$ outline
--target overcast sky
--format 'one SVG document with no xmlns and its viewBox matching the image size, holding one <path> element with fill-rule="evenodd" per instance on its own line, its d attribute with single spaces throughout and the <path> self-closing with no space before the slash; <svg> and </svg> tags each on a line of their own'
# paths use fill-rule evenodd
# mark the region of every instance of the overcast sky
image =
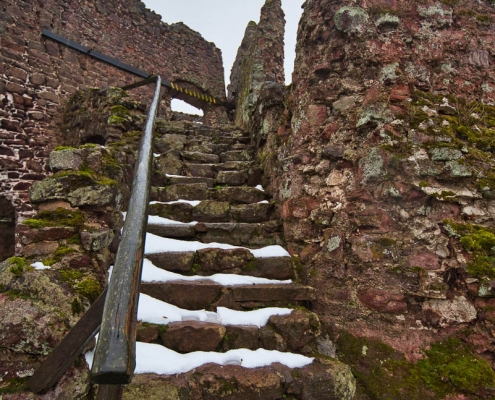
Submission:
<svg viewBox="0 0 495 400">
<path fill-rule="evenodd" d="M 216 46 L 222 50 L 226 80 L 226 84 L 229 84 L 230 71 L 244 34 L 245 29 L 249 21 L 259 22 L 260 10 L 266 0 L 143 0 L 146 6 L 162 16 L 163 21 L 167 23 L 183 22 L 192 29 L 198 32 L 208 41 L 214 42 Z M 286 23 L 285 46 L 285 66 L 286 82 L 290 84 L 294 61 L 297 27 L 302 11 L 301 6 L 305 0 L 282 0 L 282 4 L 285 14 Z M 174 99 L 173 110 L 188 112 L 186 107 L 181 105 Z M 197 112 L 193 107 L 190 112 Z"/>
</svg>

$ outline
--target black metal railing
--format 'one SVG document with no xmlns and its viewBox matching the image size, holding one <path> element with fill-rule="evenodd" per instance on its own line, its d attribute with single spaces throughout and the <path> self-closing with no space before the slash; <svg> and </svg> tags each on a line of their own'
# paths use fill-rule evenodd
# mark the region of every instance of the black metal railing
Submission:
<svg viewBox="0 0 495 400">
<path fill-rule="evenodd" d="M 132 378 L 135 366 L 136 326 L 138 300 L 147 221 L 148 201 L 151 177 L 153 150 L 153 131 L 159 102 L 161 83 L 161 78 L 157 76 L 157 83 L 154 97 L 149 112 L 141 143 L 137 164 L 135 170 L 133 185 L 122 236 L 116 256 L 116 260 L 108 287 L 99 337 L 94 356 L 92 371 L 94 383 L 116 385 L 129 383 Z"/>
</svg>

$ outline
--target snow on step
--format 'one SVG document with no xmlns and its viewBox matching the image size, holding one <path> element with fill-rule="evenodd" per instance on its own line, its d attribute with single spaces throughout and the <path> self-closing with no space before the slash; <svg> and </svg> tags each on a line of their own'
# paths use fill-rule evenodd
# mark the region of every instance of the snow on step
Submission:
<svg viewBox="0 0 495 400">
<path fill-rule="evenodd" d="M 194 320 L 202 322 L 210 322 L 225 325 L 243 325 L 256 326 L 260 328 L 266 325 L 270 317 L 274 315 L 287 315 L 292 313 L 293 309 L 273 307 L 249 311 L 239 311 L 233 310 L 223 307 L 218 307 L 217 312 L 213 312 L 202 310 L 186 310 L 153 298 L 145 294 L 141 293 L 139 298 L 138 315 L 138 320 L 143 322 L 164 325 L 175 322 Z"/>
<path fill-rule="evenodd" d="M 178 199 L 180 200 L 165 202 L 153 201 L 149 203 L 150 205 L 155 204 L 172 204 L 183 203 L 190 204 L 191 206 L 195 207 L 201 203 L 201 200 L 197 200 L 191 201 L 193 200 L 188 200 Z"/>
<path fill-rule="evenodd" d="M 167 252 L 178 252 L 195 251 L 208 248 L 232 249 L 237 248 L 243 248 L 243 247 L 220 243 L 204 243 L 197 241 L 183 241 L 175 239 L 165 238 L 150 233 L 146 233 L 145 254 L 151 254 Z M 282 247 L 278 245 L 272 245 L 257 249 L 248 249 L 256 258 L 279 257 L 290 257 L 290 254 Z"/>
<path fill-rule="evenodd" d="M 225 353 L 207 352 L 193 352 L 185 354 L 177 353 L 160 345 L 136 342 L 136 367 L 134 372 L 137 374 L 143 374 L 148 373 L 170 375 L 184 373 L 192 370 L 204 364 L 213 363 L 221 365 L 239 365 L 246 368 L 255 368 L 267 366 L 273 363 L 279 363 L 285 365 L 290 368 L 301 368 L 313 362 L 314 358 L 312 358 L 292 353 L 286 353 L 261 349 L 254 350 L 242 349 L 231 350 Z M 91 369 L 93 360 L 94 352 L 92 351 L 85 354 L 86 360 Z"/>
<path fill-rule="evenodd" d="M 291 284 L 292 280 L 275 280 L 271 279 L 254 277 L 245 275 L 227 274 L 216 274 L 205 277 L 206 276 L 186 276 L 158 268 L 152 262 L 147 259 L 143 259 L 143 266 L 141 282 L 158 282 L 183 281 L 212 281 L 224 286 L 253 285 L 286 284 Z"/>
</svg>

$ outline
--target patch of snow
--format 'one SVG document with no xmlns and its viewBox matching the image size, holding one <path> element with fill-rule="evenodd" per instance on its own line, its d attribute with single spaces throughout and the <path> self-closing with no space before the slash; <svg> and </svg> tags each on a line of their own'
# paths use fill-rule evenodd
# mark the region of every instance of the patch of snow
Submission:
<svg viewBox="0 0 495 400">
<path fill-rule="evenodd" d="M 166 174 L 165 173 L 166 177 L 172 178 L 176 177 L 174 178 L 187 178 L 187 176 L 180 175 Z"/>
<path fill-rule="evenodd" d="M 153 153 L 153 155 L 155 158 L 161 156 L 161 154 L 159 153 Z"/>
<path fill-rule="evenodd" d="M 287 315 L 291 313 L 293 309 L 271 307 L 257 310 L 247 311 L 237 311 L 222 307 L 217 307 L 217 313 L 203 310 L 185 310 L 170 304 L 141 293 L 139 298 L 138 315 L 137 320 L 144 322 L 164 325 L 173 322 L 193 320 L 204 322 L 209 322 L 227 325 L 248 325 L 260 327 L 265 326 L 272 315 Z"/>
<path fill-rule="evenodd" d="M 185 203 L 189 204 L 194 207 L 195 207 L 202 201 L 198 200 L 194 201 L 189 200 L 185 200 L 179 199 L 181 200 L 167 202 L 163 202 L 153 201 L 149 203 L 150 205 L 155 204 L 168 204 Z"/>
<path fill-rule="evenodd" d="M 155 266 L 149 259 L 143 259 L 142 282 L 164 282 L 181 280 L 182 281 L 212 281 L 224 286 L 248 285 L 261 284 L 289 284 L 293 282 L 290 280 L 277 280 L 231 274 L 216 274 L 209 276 L 186 276 L 176 273 L 164 270 Z"/>
<path fill-rule="evenodd" d="M 290 257 L 290 254 L 283 247 L 276 245 L 270 245 L 272 246 L 268 246 L 258 249 L 250 250 L 253 255 L 257 258 L 280 257 Z"/>
<path fill-rule="evenodd" d="M 270 203 L 266 200 L 265 200 L 258 202 L 258 204 L 266 204 Z"/>
<path fill-rule="evenodd" d="M 229 365 L 233 364 L 248 368 L 256 368 L 270 365 L 273 363 L 280 363 L 291 368 L 300 368 L 312 363 L 315 359 L 297 354 L 261 349 L 255 350 L 241 349 L 231 350 L 225 353 L 205 352 L 193 352 L 185 354 L 177 353 L 160 345 L 136 342 L 136 363 L 135 374 L 141 374 L 150 373 L 168 375 L 178 374 L 187 372 L 207 363 L 213 363 L 221 365 Z M 94 353 L 94 351 L 85 354 L 86 360 L 91 369 Z"/>
<path fill-rule="evenodd" d="M 51 267 L 50 266 L 46 266 L 42 263 L 44 262 L 36 262 L 30 265 L 33 267 L 37 270 L 42 270 L 51 269 Z"/>
<path fill-rule="evenodd" d="M 165 238 L 150 233 L 146 233 L 145 254 L 150 254 L 166 252 L 179 252 L 196 251 L 201 249 L 210 248 L 230 249 L 239 248 L 243 248 L 238 246 L 233 246 L 228 244 L 218 243 L 203 243 L 196 241 L 183 241 L 175 239 Z M 258 258 L 277 257 L 291 256 L 283 247 L 277 245 L 273 245 L 258 249 L 249 249 L 254 256 Z"/>
<path fill-rule="evenodd" d="M 217 313 L 223 324 L 224 325 L 253 325 L 259 328 L 266 325 L 269 319 L 273 315 L 289 315 L 293 311 L 292 309 L 272 307 L 249 311 L 237 311 L 222 307 L 217 307 Z"/>
<path fill-rule="evenodd" d="M 197 224 L 197 222 L 184 223 L 182 222 L 176 221 L 158 216 L 150 215 L 148 217 L 148 224 L 165 225 L 186 225 L 193 226 Z"/>
<path fill-rule="evenodd" d="M 263 185 L 257 185 L 255 188 L 261 191 L 264 191 L 263 187 L 261 186 Z"/>
</svg>

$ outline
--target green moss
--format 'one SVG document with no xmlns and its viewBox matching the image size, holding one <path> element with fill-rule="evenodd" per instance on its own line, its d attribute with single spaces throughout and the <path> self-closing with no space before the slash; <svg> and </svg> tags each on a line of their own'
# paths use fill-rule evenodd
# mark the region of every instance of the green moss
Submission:
<svg viewBox="0 0 495 400">
<path fill-rule="evenodd" d="M 96 280 L 91 278 L 86 277 L 79 282 L 77 282 L 74 286 L 75 291 L 82 296 L 88 299 L 92 304 L 96 300 L 102 291 L 100 283 Z"/>
<path fill-rule="evenodd" d="M 30 219 L 24 220 L 23 224 L 27 225 L 32 228 L 39 229 L 44 227 L 65 226 L 80 228 L 83 226 L 86 218 L 83 212 L 79 210 L 69 210 L 62 208 L 58 208 L 54 211 L 40 211 L 37 215 Z"/>
<path fill-rule="evenodd" d="M 468 346 L 456 339 L 450 339 L 432 345 L 430 350 L 424 350 L 424 358 L 416 364 L 407 361 L 403 354 L 397 352 L 389 346 L 376 340 L 355 337 L 347 332 L 342 332 L 336 341 L 339 357 L 343 361 L 351 366 L 358 383 L 358 391 L 374 400 L 431 400 L 443 398 L 447 395 L 466 394 L 476 396 L 469 398 L 479 398 L 477 395 L 485 388 L 492 388 L 495 384 L 495 375 L 488 362 L 474 355 Z"/>
<path fill-rule="evenodd" d="M 9 301 L 12 301 L 19 298 L 21 299 L 28 300 L 33 298 L 31 294 L 23 292 L 16 290 L 8 290 L 8 291 L 4 293 L 7 297 Z"/>
<path fill-rule="evenodd" d="M 257 269 L 257 263 L 255 259 L 252 260 L 242 265 L 242 270 L 248 272 L 253 271 Z"/>
<path fill-rule="evenodd" d="M 107 121 L 108 124 L 118 124 L 132 121 L 132 117 L 128 109 L 125 107 L 121 105 L 115 105 L 110 108 L 111 115 L 109 117 Z"/>
<path fill-rule="evenodd" d="M 53 254 L 52 256 L 43 260 L 43 264 L 47 266 L 50 266 L 56 263 L 61 261 L 65 255 L 71 254 L 77 252 L 76 250 L 70 247 L 65 246 L 61 246 L 57 248 L 57 249 Z"/>
<path fill-rule="evenodd" d="M 60 276 L 63 281 L 71 284 L 80 279 L 83 278 L 84 274 L 80 271 L 76 270 L 63 269 L 58 272 Z"/>
<path fill-rule="evenodd" d="M 14 257 L 10 257 L 7 261 L 12 265 L 13 264 L 18 267 L 22 267 L 21 268 L 26 266 L 27 262 L 25 258 L 17 256 L 12 256 Z"/>
<path fill-rule="evenodd" d="M 495 246 L 495 230 L 480 226 L 468 224 L 462 224 L 456 223 L 450 220 L 445 220 L 444 223 L 447 230 L 451 229 L 460 237 L 460 241 L 464 248 L 472 254 L 472 261 L 468 262 L 467 271 L 470 275 L 480 278 L 486 278 L 491 279 L 495 278 L 495 258 L 494 254 Z"/>
<path fill-rule="evenodd" d="M 493 18 L 491 15 L 483 14 L 478 14 L 476 17 L 477 21 L 483 24 L 489 24 L 493 22 Z"/>
<path fill-rule="evenodd" d="M 96 280 L 90 277 L 85 277 L 81 271 L 70 269 L 63 269 L 58 271 L 60 276 L 61 280 L 68 283 L 76 293 L 88 299 L 91 303 L 95 301 L 101 292 L 102 290 L 100 283 Z"/>
<path fill-rule="evenodd" d="M 0 382 L 0 399 L 2 394 L 10 394 L 24 392 L 28 391 L 27 382 L 30 377 L 26 377 L 20 378 L 16 377 Z"/>
<path fill-rule="evenodd" d="M 80 181 L 87 181 L 88 185 L 94 183 L 100 185 L 119 187 L 119 183 L 115 180 L 98 174 L 87 166 L 86 166 L 77 171 L 71 170 L 60 171 L 52 175 L 49 179 L 55 179 L 59 178 L 68 177 L 72 178 L 74 180 L 69 184 L 73 184 L 67 189 L 71 190 L 75 190 L 81 187 L 84 182 Z"/>
<path fill-rule="evenodd" d="M 79 234 L 75 234 L 66 240 L 67 245 L 81 245 L 81 239 Z"/>
<path fill-rule="evenodd" d="M 12 257 L 7 260 L 10 264 L 9 272 L 13 274 L 15 278 L 20 278 L 25 272 L 34 270 L 35 269 L 28 265 L 26 260 L 21 257 L 16 256 Z"/>
<path fill-rule="evenodd" d="M 71 310 L 73 315 L 78 315 L 82 312 L 83 308 L 81 303 L 78 298 L 74 298 L 72 302 L 71 303 Z"/>
<path fill-rule="evenodd" d="M 52 150 L 54 151 L 71 150 L 75 150 L 75 148 L 70 146 L 57 146 L 57 147 Z"/>
<path fill-rule="evenodd" d="M 426 358 L 418 362 L 417 367 L 422 378 L 431 389 L 436 393 L 442 396 L 457 392 L 469 394 L 476 394 L 481 388 L 495 388 L 495 373 L 490 366 L 488 362 L 474 355 L 466 345 L 457 339 L 447 339 L 446 341 L 433 344 L 430 350 L 425 351 Z"/>
<path fill-rule="evenodd" d="M 81 149 L 90 149 L 100 147 L 100 145 L 93 143 L 87 143 L 85 144 L 80 146 Z"/>
</svg>

